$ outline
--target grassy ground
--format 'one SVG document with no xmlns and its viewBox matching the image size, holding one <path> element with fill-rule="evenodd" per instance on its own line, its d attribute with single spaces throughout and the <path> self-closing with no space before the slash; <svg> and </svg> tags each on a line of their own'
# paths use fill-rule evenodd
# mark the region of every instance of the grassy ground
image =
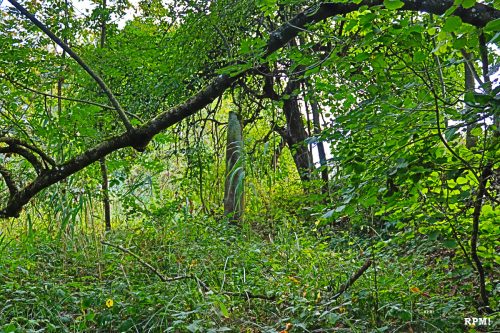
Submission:
<svg viewBox="0 0 500 333">
<path fill-rule="evenodd" d="M 483 317 L 476 312 L 473 298 L 475 277 L 454 251 L 444 250 L 429 240 L 397 236 L 386 242 L 383 236 L 353 237 L 344 232 L 329 230 L 320 235 L 291 218 L 273 224 L 273 228 L 267 228 L 256 222 L 239 227 L 233 227 L 209 217 L 193 217 L 179 214 L 165 222 L 155 219 L 136 228 L 119 227 L 104 236 L 74 231 L 61 235 L 50 235 L 42 231 L 21 234 L 15 238 L 5 237 L 0 247 L 0 332 L 280 332 L 429 332 L 494 331 L 494 316 L 489 327 L 464 327 L 464 317 Z M 373 260 L 373 264 L 341 297 L 333 299 L 338 290 L 368 259 Z M 154 267 L 165 278 L 179 277 L 179 279 L 165 282 L 135 257 L 115 247 L 101 244 L 101 239 L 129 250 Z"/>
</svg>

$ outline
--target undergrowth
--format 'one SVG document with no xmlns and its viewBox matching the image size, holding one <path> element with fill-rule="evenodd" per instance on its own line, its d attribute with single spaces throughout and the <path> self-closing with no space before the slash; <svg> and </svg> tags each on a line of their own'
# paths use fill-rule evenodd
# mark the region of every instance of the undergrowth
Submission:
<svg viewBox="0 0 500 333">
<path fill-rule="evenodd" d="M 443 332 L 474 331 L 481 328 L 464 327 L 464 317 L 478 317 L 473 301 L 469 297 L 475 276 L 455 252 L 442 249 L 431 240 L 400 236 L 384 239 L 383 235 L 357 236 L 338 230 L 330 230 L 314 233 L 310 223 L 302 223 L 291 216 L 273 222 L 272 235 L 260 231 L 270 229 L 255 222 L 236 227 L 211 217 L 178 213 L 165 219 L 160 215 L 142 223 L 140 227 L 120 226 L 103 236 L 74 230 L 62 235 L 53 235 L 43 231 L 32 231 L 2 240 L 0 269 L 0 332 L 278 332 Z M 341 295 L 337 294 L 341 287 L 369 259 L 374 263 L 360 278 Z M 112 246 L 101 244 L 102 240 L 130 251 L 157 270 L 158 275 L 132 255 Z M 160 278 L 177 279 L 164 282 Z"/>
</svg>

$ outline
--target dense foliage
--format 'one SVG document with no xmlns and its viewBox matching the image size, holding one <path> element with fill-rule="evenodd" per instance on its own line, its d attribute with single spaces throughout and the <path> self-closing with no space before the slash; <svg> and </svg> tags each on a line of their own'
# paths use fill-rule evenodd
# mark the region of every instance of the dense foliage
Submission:
<svg viewBox="0 0 500 333">
<path fill-rule="evenodd" d="M 0 332 L 364 332 L 479 332 L 498 329 L 500 184 L 500 93 L 499 77 L 500 2 L 467 0 L 443 1 L 357 0 L 320 3 L 305 0 L 127 1 L 7 1 L 0 5 L 0 301 Z M 488 325 L 468 325 L 466 318 L 486 318 Z"/>
</svg>

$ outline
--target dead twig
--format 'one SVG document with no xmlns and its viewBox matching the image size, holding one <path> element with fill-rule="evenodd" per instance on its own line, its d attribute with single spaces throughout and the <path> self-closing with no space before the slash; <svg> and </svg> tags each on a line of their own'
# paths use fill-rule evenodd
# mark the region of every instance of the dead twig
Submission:
<svg viewBox="0 0 500 333">
<path fill-rule="evenodd" d="M 331 304 L 332 303 L 337 299 L 351 286 L 358 280 L 361 276 L 372 264 L 372 260 L 368 259 L 358 271 L 350 277 L 348 281 L 340 287 L 338 291 L 329 302 L 325 304 L 326 306 Z"/>
<path fill-rule="evenodd" d="M 209 292 L 213 293 L 212 289 L 207 286 L 204 282 L 194 275 L 183 275 L 170 278 L 166 277 L 150 264 L 134 253 L 128 249 L 121 247 L 121 246 L 104 241 L 100 240 L 102 244 L 115 248 L 134 257 L 142 265 L 153 272 L 157 276 L 159 277 L 162 282 L 169 282 L 186 279 L 194 279 L 198 283 L 205 293 Z M 276 296 L 270 296 L 254 294 L 246 291 L 241 293 L 228 291 L 220 293 L 220 294 L 237 297 L 242 297 L 248 299 L 258 299 L 269 300 L 271 301 L 276 299 Z"/>
<path fill-rule="evenodd" d="M 101 240 L 101 243 L 105 245 L 110 246 L 119 250 L 132 256 L 139 261 L 139 263 L 150 270 L 156 275 L 159 277 L 162 282 L 169 282 L 190 278 L 194 278 L 194 277 L 190 275 L 186 275 L 169 278 L 166 277 L 162 274 L 154 267 L 145 261 L 136 254 L 129 250 L 118 245 L 114 244 L 104 241 Z"/>
</svg>

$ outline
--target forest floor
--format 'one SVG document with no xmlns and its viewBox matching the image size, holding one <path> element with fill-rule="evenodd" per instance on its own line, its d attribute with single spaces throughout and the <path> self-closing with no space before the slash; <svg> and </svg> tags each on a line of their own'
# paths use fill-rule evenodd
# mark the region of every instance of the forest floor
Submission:
<svg viewBox="0 0 500 333">
<path fill-rule="evenodd" d="M 105 234 L 68 229 L 63 233 L 42 231 L 18 232 L 18 237 L 0 237 L 0 332 L 310 332 L 491 332 L 497 329 L 498 317 L 490 317 L 490 326 L 464 326 L 464 318 L 485 317 L 477 313 L 473 295 L 477 293 L 474 273 L 453 249 L 445 249 L 436 241 L 403 234 L 391 236 L 354 234 L 339 230 L 327 229 L 319 233 L 308 225 L 291 218 L 268 225 L 247 222 L 241 227 L 230 226 L 213 218 L 176 214 L 165 224 L 153 219 L 136 227 L 122 225 Z M 373 265 L 339 296 L 338 291 L 369 259 Z"/>
</svg>

